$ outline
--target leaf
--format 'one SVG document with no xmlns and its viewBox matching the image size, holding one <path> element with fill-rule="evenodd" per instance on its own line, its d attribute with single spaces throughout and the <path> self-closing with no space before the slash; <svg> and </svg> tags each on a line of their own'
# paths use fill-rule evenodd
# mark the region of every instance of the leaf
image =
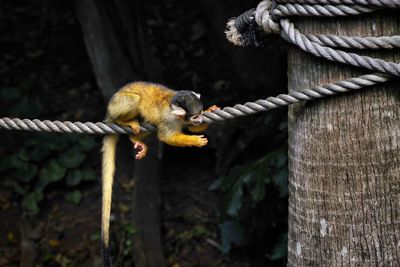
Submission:
<svg viewBox="0 0 400 267">
<path fill-rule="evenodd" d="M 287 256 L 288 238 L 287 234 L 286 234 L 282 236 L 280 240 L 275 247 L 272 254 L 269 258 L 272 260 L 278 260 L 283 259 Z"/>
<path fill-rule="evenodd" d="M 22 186 L 16 181 L 12 180 L 8 180 L 8 181 L 4 183 L 7 186 L 11 186 L 14 190 L 17 193 L 21 195 L 25 195 L 27 191 L 27 186 L 25 185 L 26 186 Z"/>
<path fill-rule="evenodd" d="M 232 190 L 230 200 L 228 204 L 227 210 L 227 214 L 228 214 L 234 217 L 237 216 L 240 209 L 242 205 L 243 188 L 241 183 L 238 183 Z"/>
<path fill-rule="evenodd" d="M 244 229 L 240 222 L 236 220 L 227 220 L 220 225 L 221 241 L 221 245 L 222 245 L 221 249 L 224 254 L 228 253 L 230 250 L 232 244 L 239 245 L 243 244 L 244 236 Z"/>
<path fill-rule="evenodd" d="M 31 101 L 31 100 L 28 96 L 24 96 L 19 98 L 17 102 L 16 101 L 14 105 L 12 105 L 8 108 L 8 112 L 11 114 L 18 114 L 21 116 L 31 117 L 35 117 L 39 115 L 41 110 L 39 106 Z"/>
<path fill-rule="evenodd" d="M 277 168 L 281 168 L 287 165 L 288 158 L 287 157 L 287 152 L 281 150 L 276 156 L 276 166 Z"/>
<path fill-rule="evenodd" d="M 63 166 L 55 160 L 52 160 L 43 167 L 40 171 L 39 178 L 41 183 L 44 187 L 48 184 L 61 180 L 64 176 L 66 172 L 66 170 L 64 166 Z"/>
<path fill-rule="evenodd" d="M 18 156 L 19 155 L 13 155 L 12 154 L 10 163 L 12 167 L 17 168 L 21 167 L 24 164 Z"/>
<path fill-rule="evenodd" d="M 125 225 L 124 228 L 127 233 L 131 235 L 135 234 L 137 232 L 137 228 L 132 224 L 129 223 Z"/>
<path fill-rule="evenodd" d="M 78 139 L 78 143 L 82 150 L 86 151 L 90 151 L 95 145 L 96 143 L 94 137 L 88 136 L 84 136 Z"/>
<path fill-rule="evenodd" d="M 253 189 L 251 193 L 254 204 L 255 204 L 262 200 L 265 196 L 265 181 L 264 177 L 258 176 L 257 176 L 255 188 Z"/>
<path fill-rule="evenodd" d="M 96 176 L 94 171 L 90 169 L 84 169 L 82 172 L 82 179 L 86 181 L 89 181 L 96 180 Z"/>
<path fill-rule="evenodd" d="M 14 162 L 15 160 L 14 158 L 17 156 L 13 155 L 2 155 L 0 158 L 0 172 L 4 172 L 9 170 L 13 168 L 14 166 L 13 160 Z M 20 162 L 20 160 L 18 159 L 16 160 Z"/>
<path fill-rule="evenodd" d="M 288 126 L 288 123 L 286 119 L 285 121 L 283 121 L 279 124 L 278 128 L 280 131 L 287 130 Z"/>
<path fill-rule="evenodd" d="M 280 197 L 286 197 L 288 194 L 288 170 L 285 166 L 285 168 L 281 169 L 277 174 L 272 177 L 274 178 L 272 178 L 275 184 L 278 188 L 280 193 Z"/>
<path fill-rule="evenodd" d="M 66 182 L 68 186 L 75 186 L 82 182 L 83 181 L 91 181 L 96 179 L 96 177 L 94 171 L 90 169 L 86 169 L 82 170 L 75 170 L 71 171 L 68 173 Z"/>
<path fill-rule="evenodd" d="M 15 172 L 15 174 L 19 181 L 27 183 L 31 181 L 37 174 L 38 173 L 38 169 L 36 165 L 34 164 L 27 163 L 23 163 Z"/>
<path fill-rule="evenodd" d="M 33 161 L 39 162 L 41 161 L 48 156 L 51 152 L 52 151 L 48 149 L 48 147 L 41 145 L 37 145 L 32 148 L 32 151 L 30 151 L 30 155 Z"/>
<path fill-rule="evenodd" d="M 100 240 L 101 237 L 99 233 L 95 233 L 90 235 L 90 240 L 92 241 L 96 241 L 96 242 Z"/>
<path fill-rule="evenodd" d="M 65 198 L 66 200 L 75 204 L 79 204 L 81 200 L 82 196 L 82 194 L 78 191 L 76 189 L 76 191 L 69 193 L 65 196 Z"/>
<path fill-rule="evenodd" d="M 84 160 L 86 156 L 86 155 L 81 152 L 77 147 L 72 147 L 64 152 L 59 158 L 59 162 L 64 166 L 67 168 L 71 168 L 70 169 L 78 167 Z"/>
<path fill-rule="evenodd" d="M 258 164 L 253 186 L 251 193 L 253 202 L 253 206 L 262 200 L 265 196 L 265 192 L 266 184 L 268 184 L 271 180 L 271 173 L 270 169 L 265 159 Z"/>
<path fill-rule="evenodd" d="M 222 184 L 222 178 L 219 178 L 217 179 L 210 185 L 208 189 L 211 191 L 213 191 L 219 189 L 220 189 L 220 188 Z"/>
<path fill-rule="evenodd" d="M 250 168 L 249 170 L 245 172 L 245 173 L 238 178 L 245 184 L 249 184 L 253 181 L 256 176 L 256 174 L 255 170 L 251 169 Z"/>
<path fill-rule="evenodd" d="M 244 171 L 245 170 L 248 168 L 248 165 L 238 165 L 240 166 L 235 166 L 230 170 L 228 175 L 220 178 L 221 179 L 221 183 L 220 188 L 222 191 L 226 191 L 229 189 L 233 188 L 236 184 L 238 180 Z"/>
<path fill-rule="evenodd" d="M 19 159 L 26 162 L 30 160 L 30 153 L 29 153 L 27 148 L 26 147 L 22 147 L 24 148 L 20 149 L 18 155 Z"/>
<path fill-rule="evenodd" d="M 67 146 L 69 146 L 68 140 L 69 139 L 63 136 L 56 135 L 42 134 L 41 137 L 40 144 L 46 147 L 48 150 L 53 151 L 60 151 L 64 150 Z"/>
<path fill-rule="evenodd" d="M 200 224 L 196 225 L 195 225 L 192 230 L 193 234 L 193 236 L 198 237 L 200 237 L 208 235 L 209 233 L 205 226 Z"/>
<path fill-rule="evenodd" d="M 22 203 L 23 208 L 24 208 L 33 213 L 34 214 L 38 213 L 39 212 L 38 203 L 43 199 L 43 195 L 42 192 L 37 190 L 37 191 L 30 193 L 26 196 L 23 198 Z"/>
<path fill-rule="evenodd" d="M 67 176 L 66 182 L 68 186 L 73 186 L 77 185 L 81 182 L 83 178 L 82 176 L 82 172 L 79 170 L 76 170 L 69 172 Z"/>
</svg>

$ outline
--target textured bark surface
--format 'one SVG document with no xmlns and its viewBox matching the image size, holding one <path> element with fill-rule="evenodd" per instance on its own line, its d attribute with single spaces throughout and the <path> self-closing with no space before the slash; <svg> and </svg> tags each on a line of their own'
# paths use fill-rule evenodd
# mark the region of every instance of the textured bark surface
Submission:
<svg viewBox="0 0 400 267">
<path fill-rule="evenodd" d="M 119 43 L 117 34 L 113 28 L 111 19 L 107 12 L 105 5 L 100 1 L 86 0 L 76 0 L 77 14 L 81 26 L 86 47 L 96 76 L 96 80 L 99 87 L 106 100 L 110 98 L 118 88 L 127 83 L 138 79 L 138 75 L 135 74 L 128 58 L 124 53 Z"/>
<path fill-rule="evenodd" d="M 289 237 L 288 266 L 400 266 L 400 85 L 398 81 L 360 91 L 289 107 Z M 297 25 L 302 32 L 363 36 L 378 36 L 399 34 L 400 20 L 398 12 L 383 12 L 372 15 L 348 18 L 330 19 L 299 19 Z M 311 56 L 293 47 L 289 50 L 288 67 L 288 78 L 289 90 L 293 91 L 356 76 L 366 71 L 330 62 Z M 398 49 L 390 52 L 362 52 L 396 62 L 400 62 L 400 53 Z"/>
<path fill-rule="evenodd" d="M 133 221 L 137 231 L 133 237 L 134 252 L 133 250 L 135 266 L 142 267 L 161 267 L 166 266 L 164 256 L 162 252 L 160 219 L 160 181 L 161 173 L 160 164 L 154 164 L 154 159 L 161 160 L 161 150 L 158 139 L 154 135 L 146 139 L 146 142 L 149 146 L 149 152 L 145 159 L 141 160 L 140 164 L 135 164 L 135 183 L 133 195 Z"/>
</svg>

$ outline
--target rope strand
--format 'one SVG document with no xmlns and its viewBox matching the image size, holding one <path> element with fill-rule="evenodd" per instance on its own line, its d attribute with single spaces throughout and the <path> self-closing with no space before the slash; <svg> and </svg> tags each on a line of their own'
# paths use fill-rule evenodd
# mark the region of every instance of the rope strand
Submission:
<svg viewBox="0 0 400 267">
<path fill-rule="evenodd" d="M 294 92 L 287 94 L 281 94 L 275 97 L 269 97 L 266 99 L 261 99 L 254 102 L 248 102 L 244 104 L 238 104 L 232 107 L 226 107 L 221 110 L 216 110 L 212 112 L 206 112 L 203 114 L 205 123 L 221 122 L 227 120 L 236 118 L 286 106 L 297 103 L 325 97 L 360 89 L 369 86 L 375 85 L 386 82 L 390 79 L 390 75 L 375 73 L 357 77 L 323 86 L 319 86 L 299 92 Z M 94 123 L 92 122 L 76 122 L 64 121 L 66 122 L 32 119 L 22 119 L 5 117 L 0 119 L 0 129 L 63 133 L 108 134 L 132 134 L 131 128 L 124 127 L 114 124 L 108 124 L 101 122 Z M 148 125 L 142 125 L 141 131 L 155 131 L 155 127 Z"/>
</svg>

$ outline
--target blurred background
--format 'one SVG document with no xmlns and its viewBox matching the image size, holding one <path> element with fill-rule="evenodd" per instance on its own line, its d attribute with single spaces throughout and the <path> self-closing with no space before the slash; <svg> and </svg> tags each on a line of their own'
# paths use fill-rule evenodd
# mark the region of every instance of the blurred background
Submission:
<svg viewBox="0 0 400 267">
<path fill-rule="evenodd" d="M 80 121 L 103 121 L 107 99 L 121 86 L 136 79 L 158 82 L 177 90 L 185 89 L 200 92 L 205 106 L 217 105 L 221 107 L 251 101 L 286 92 L 286 54 L 284 44 L 277 38 L 268 39 L 261 48 L 242 48 L 231 45 L 224 37 L 225 25 L 228 19 L 256 6 L 258 1 L 168 0 L 87 0 L 65 1 L 37 0 L 1 0 L 0 8 L 0 117 Z M 205 148 L 177 148 L 166 146 L 159 148 L 157 142 L 149 150 L 163 152 L 150 155 L 142 165 L 136 165 L 131 144 L 124 138 L 120 141 L 114 191 L 111 230 L 112 253 L 115 266 L 149 267 L 142 255 L 159 260 L 158 266 L 189 267 L 201 266 L 226 267 L 284 266 L 286 262 L 287 228 L 287 109 L 280 109 L 212 126 L 206 133 L 210 144 Z M 101 192 L 100 181 L 100 154 L 101 136 L 5 131 L 0 131 L 0 266 L 101 266 L 100 237 Z M 156 203 L 149 215 L 145 209 L 147 203 Z M 143 213 L 147 221 L 140 220 Z M 148 235 L 155 232 L 156 238 Z"/>
</svg>

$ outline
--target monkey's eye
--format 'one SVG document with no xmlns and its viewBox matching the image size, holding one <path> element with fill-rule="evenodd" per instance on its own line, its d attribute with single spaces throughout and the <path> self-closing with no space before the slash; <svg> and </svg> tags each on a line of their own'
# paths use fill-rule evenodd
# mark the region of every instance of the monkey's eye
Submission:
<svg viewBox="0 0 400 267">
<path fill-rule="evenodd" d="M 201 115 L 194 115 L 196 116 L 192 116 L 191 119 L 193 120 L 197 120 L 201 118 Z"/>
</svg>

